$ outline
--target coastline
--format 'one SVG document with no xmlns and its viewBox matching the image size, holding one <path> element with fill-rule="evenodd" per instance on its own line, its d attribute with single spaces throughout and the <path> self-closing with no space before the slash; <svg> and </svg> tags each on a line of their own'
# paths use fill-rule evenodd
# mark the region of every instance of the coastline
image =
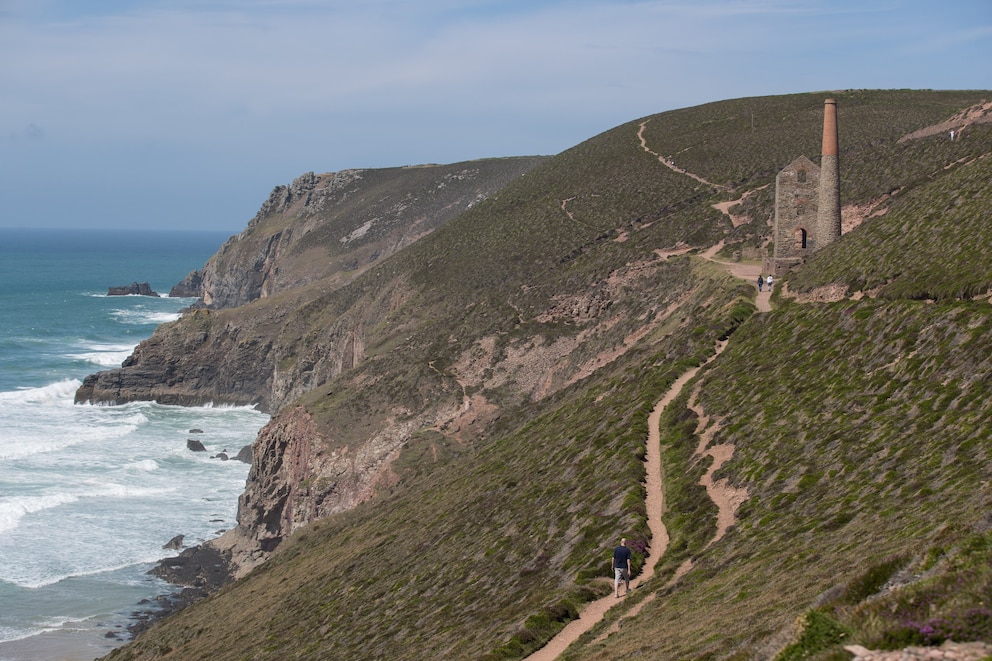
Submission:
<svg viewBox="0 0 992 661">
<path fill-rule="evenodd" d="M 177 556 L 161 559 L 148 573 L 166 581 L 177 588 L 172 592 L 162 595 L 154 602 L 154 607 L 133 612 L 127 630 L 131 634 L 128 642 L 157 622 L 199 601 L 233 581 L 234 574 L 230 551 L 219 551 L 210 541 L 185 549 Z"/>
<path fill-rule="evenodd" d="M 73 405 L 74 393 L 89 374 L 118 366 L 162 324 L 173 320 L 192 302 L 179 297 L 108 296 L 108 286 L 141 280 L 162 293 L 206 262 L 230 236 L 227 232 L 58 230 L 23 229 L 0 231 L 6 292 L 3 298 L 7 319 L 1 338 L 5 369 L 0 378 L 0 419 L 8 442 L 0 462 L 0 480 L 7 488 L 0 498 L 0 557 L 4 558 L 0 587 L 0 660 L 71 661 L 101 657 L 132 640 L 132 633 L 193 599 L 180 593 L 186 588 L 149 572 L 181 551 L 162 548 L 162 543 L 181 531 L 190 545 L 210 539 L 232 524 L 246 472 L 240 462 L 209 461 L 208 455 L 250 444 L 267 417 L 247 407 L 163 406 L 148 400 L 115 407 Z M 209 452 L 197 455 L 187 451 L 188 429 L 206 430 L 200 438 Z"/>
<path fill-rule="evenodd" d="M 63 629 L 42 633 L 16 640 L 0 642 L 0 661 L 36 661 L 44 659 L 62 661 L 90 661 L 105 656 L 128 641 L 118 639 L 113 632 L 106 633 L 106 623 L 101 618 L 92 622 L 79 623 L 77 629 Z"/>
<path fill-rule="evenodd" d="M 161 578 L 175 588 L 154 598 L 147 598 L 134 605 L 130 612 L 95 617 L 57 629 L 14 640 L 0 642 L 0 661 L 92 661 L 106 656 L 114 650 L 127 644 L 158 621 L 183 609 L 233 581 L 234 576 L 229 552 L 221 551 L 207 542 L 183 550 L 179 555 L 161 559 L 146 573 Z"/>
</svg>

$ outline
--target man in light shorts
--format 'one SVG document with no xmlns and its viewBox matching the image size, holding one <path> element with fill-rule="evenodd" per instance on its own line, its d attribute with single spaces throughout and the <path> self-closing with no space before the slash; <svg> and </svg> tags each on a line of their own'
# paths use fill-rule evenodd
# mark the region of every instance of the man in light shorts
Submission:
<svg viewBox="0 0 992 661">
<path fill-rule="evenodd" d="M 626 545 L 626 538 L 620 539 L 620 545 L 614 549 L 613 553 L 612 566 L 615 577 L 615 589 L 616 597 L 620 598 L 619 587 L 622 580 L 625 584 L 625 594 L 629 593 L 630 587 L 631 555 L 631 551 Z"/>
</svg>

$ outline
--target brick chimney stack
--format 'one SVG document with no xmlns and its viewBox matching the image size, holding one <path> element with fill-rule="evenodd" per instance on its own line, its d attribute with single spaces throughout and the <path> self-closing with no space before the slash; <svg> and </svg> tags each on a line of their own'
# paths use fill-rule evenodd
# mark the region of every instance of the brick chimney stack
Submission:
<svg viewBox="0 0 992 661">
<path fill-rule="evenodd" d="M 841 222 L 840 189 L 837 108 L 835 99 L 825 99 L 824 117 L 818 200 L 817 227 L 817 246 L 823 247 L 841 237 Z"/>
</svg>

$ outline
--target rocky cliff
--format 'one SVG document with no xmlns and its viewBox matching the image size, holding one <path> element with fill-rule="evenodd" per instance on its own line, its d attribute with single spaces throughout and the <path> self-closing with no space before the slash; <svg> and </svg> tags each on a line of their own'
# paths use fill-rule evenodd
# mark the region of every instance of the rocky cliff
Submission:
<svg viewBox="0 0 992 661">
<path fill-rule="evenodd" d="M 197 296 L 202 299 L 181 320 L 161 326 L 117 368 L 88 376 L 75 395 L 76 402 L 115 403 L 149 400 L 178 405 L 220 404 L 253 405 L 274 413 L 326 382 L 367 362 L 371 348 L 372 364 L 362 378 L 380 381 L 388 347 L 410 341 L 397 339 L 402 329 L 390 321 L 390 314 L 416 294 L 402 278 L 387 278 L 373 289 L 347 287 L 356 277 L 489 197 L 542 161 L 541 157 L 484 160 L 460 164 L 302 175 L 289 186 L 278 186 L 242 233 L 230 239 L 206 265 L 172 289 L 171 296 Z M 408 410 L 373 410 L 357 405 L 340 424 L 319 426 L 306 408 L 294 405 L 276 416 L 256 440 L 251 473 L 239 506 L 239 526 L 221 542 L 243 568 L 252 566 L 297 528 L 317 518 L 353 507 L 390 482 L 389 463 L 416 429 L 445 426 L 465 417 L 459 387 L 447 378 L 429 405 L 419 400 Z M 467 424 L 486 419 L 493 409 L 480 402 Z"/>
<path fill-rule="evenodd" d="M 76 402 L 115 403 L 149 400 L 178 405 L 217 404 L 254 404 L 271 412 L 363 358 L 364 319 L 378 320 L 382 312 L 369 305 L 318 329 L 308 326 L 309 302 L 337 290 L 389 256 L 487 198 L 543 160 L 542 156 L 483 160 L 454 164 L 302 175 L 289 186 L 277 186 L 244 231 L 228 240 L 201 270 L 193 272 L 171 290 L 170 296 L 197 296 L 199 312 L 159 328 L 150 340 L 142 342 L 120 368 L 90 375 L 75 395 Z M 242 307 L 257 300 L 255 308 Z"/>
<path fill-rule="evenodd" d="M 488 197 L 539 162 L 541 157 L 480 160 L 455 164 L 368 170 L 352 170 L 321 174 L 305 173 L 288 185 L 277 186 L 242 233 L 230 239 L 202 269 L 191 273 L 169 293 L 173 296 L 195 296 L 201 299 L 199 305 L 210 308 L 236 307 L 264 297 L 320 281 L 326 289 L 342 286 L 376 263 L 417 240 Z"/>
</svg>

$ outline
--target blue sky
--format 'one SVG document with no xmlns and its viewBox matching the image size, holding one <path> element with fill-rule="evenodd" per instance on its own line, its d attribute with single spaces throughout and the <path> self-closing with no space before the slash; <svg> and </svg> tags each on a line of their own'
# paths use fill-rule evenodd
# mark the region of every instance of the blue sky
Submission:
<svg viewBox="0 0 992 661">
<path fill-rule="evenodd" d="M 275 185 L 286 184 L 303 172 L 450 162 L 486 157 L 557 153 L 616 125 L 654 113 L 729 98 L 853 88 L 992 89 L 992 2 L 985 0 L 417 0 L 0 0 L 0 227 L 172 228 L 241 231 Z"/>
</svg>

